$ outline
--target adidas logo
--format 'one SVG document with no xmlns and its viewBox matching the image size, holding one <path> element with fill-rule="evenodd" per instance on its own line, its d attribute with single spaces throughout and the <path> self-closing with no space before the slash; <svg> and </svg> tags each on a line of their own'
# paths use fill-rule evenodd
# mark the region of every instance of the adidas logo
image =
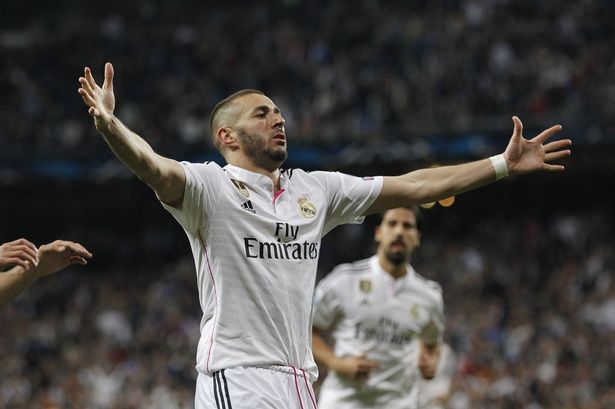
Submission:
<svg viewBox="0 0 615 409">
<path fill-rule="evenodd" d="M 256 214 L 256 212 L 250 200 L 247 201 L 241 204 L 241 208 L 254 214 Z"/>
</svg>

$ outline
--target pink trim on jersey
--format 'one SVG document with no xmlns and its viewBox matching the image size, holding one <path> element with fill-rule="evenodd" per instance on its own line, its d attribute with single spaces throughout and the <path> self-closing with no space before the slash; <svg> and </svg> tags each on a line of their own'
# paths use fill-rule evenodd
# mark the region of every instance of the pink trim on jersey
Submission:
<svg viewBox="0 0 615 409">
<path fill-rule="evenodd" d="M 303 406 L 301 397 L 298 385 L 297 376 L 297 372 L 295 367 L 293 366 L 291 366 L 293 370 L 294 374 L 295 385 L 298 398 L 299 398 L 300 408 L 303 409 L 304 409 L 304 406 Z"/>
<path fill-rule="evenodd" d="M 286 190 L 284 189 L 280 189 L 280 190 L 274 193 L 273 203 L 274 202 L 275 202 L 280 195 Z"/>
<path fill-rule="evenodd" d="M 212 327 L 210 338 L 210 344 L 207 356 L 206 369 L 209 373 L 209 365 L 211 354 L 213 347 L 213 335 L 216 327 L 217 319 L 217 306 L 218 304 L 217 291 L 214 278 L 209 259 L 209 257 L 205 242 L 202 237 L 200 229 L 199 228 L 198 233 L 199 240 L 204 250 L 205 256 L 207 263 L 208 270 L 212 283 L 214 291 L 215 306 L 214 313 L 214 323 Z"/>
<path fill-rule="evenodd" d="M 307 379 L 307 375 L 304 369 L 302 367 L 301 369 L 304 377 L 304 381 L 314 409 L 317 409 L 317 407 L 315 399 L 312 393 L 312 389 L 308 383 Z"/>
</svg>

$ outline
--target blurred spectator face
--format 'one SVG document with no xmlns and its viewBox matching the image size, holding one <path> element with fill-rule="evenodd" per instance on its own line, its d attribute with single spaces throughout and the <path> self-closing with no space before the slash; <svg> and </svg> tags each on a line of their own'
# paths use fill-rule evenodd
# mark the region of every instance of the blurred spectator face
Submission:
<svg viewBox="0 0 615 409">
<path fill-rule="evenodd" d="M 248 94 L 237 99 L 236 103 L 241 104 L 241 112 L 235 127 L 239 144 L 243 153 L 255 164 L 268 168 L 276 169 L 287 159 L 287 149 L 284 125 L 285 121 L 276 105 L 267 96 L 256 94 Z"/>
<path fill-rule="evenodd" d="M 417 222 L 415 214 L 409 209 L 403 208 L 390 209 L 385 213 L 379 226 L 376 227 L 375 235 L 375 239 L 378 244 L 378 253 L 383 252 L 386 258 L 391 262 L 395 264 L 400 264 L 408 262 L 413 251 L 420 243 L 420 233 L 417 228 Z"/>
</svg>

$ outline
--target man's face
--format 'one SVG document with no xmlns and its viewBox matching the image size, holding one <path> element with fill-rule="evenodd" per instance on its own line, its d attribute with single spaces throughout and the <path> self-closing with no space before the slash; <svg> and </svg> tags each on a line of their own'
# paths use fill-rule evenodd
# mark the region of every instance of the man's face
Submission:
<svg viewBox="0 0 615 409">
<path fill-rule="evenodd" d="M 404 208 L 398 208 L 387 211 L 384 215 L 382 221 L 376 229 L 375 235 L 375 239 L 378 244 L 378 254 L 383 253 L 386 258 L 392 263 L 397 265 L 409 262 L 411 254 L 420 243 L 420 233 L 417 229 L 415 214 L 411 210 Z"/>
<path fill-rule="evenodd" d="M 256 94 L 249 94 L 238 98 L 237 103 L 241 105 L 241 111 L 234 129 L 240 146 L 245 155 L 256 165 L 272 170 L 277 169 L 287 159 L 287 144 L 284 126 L 285 122 L 280 111 L 267 96 Z"/>
</svg>

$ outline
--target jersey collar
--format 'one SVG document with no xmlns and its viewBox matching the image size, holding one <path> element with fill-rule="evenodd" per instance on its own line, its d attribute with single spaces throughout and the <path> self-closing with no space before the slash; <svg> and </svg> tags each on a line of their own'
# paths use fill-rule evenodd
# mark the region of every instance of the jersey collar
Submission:
<svg viewBox="0 0 615 409">
<path fill-rule="evenodd" d="M 372 256 L 370 262 L 373 270 L 376 274 L 381 275 L 385 277 L 384 279 L 394 284 L 398 285 L 402 285 L 402 283 L 406 283 L 410 284 L 415 277 L 416 277 L 416 273 L 413 267 L 409 264 L 406 265 L 406 269 L 407 273 L 402 277 L 396 279 L 390 274 L 386 271 L 381 266 L 377 255 Z"/>
<path fill-rule="evenodd" d="M 273 183 L 270 178 L 262 174 L 255 172 L 250 171 L 240 167 L 233 165 L 227 164 L 223 169 L 229 174 L 233 177 L 245 183 L 257 185 L 263 187 L 272 187 Z M 283 189 L 285 185 L 285 179 L 284 172 L 280 171 L 280 185 Z"/>
</svg>

